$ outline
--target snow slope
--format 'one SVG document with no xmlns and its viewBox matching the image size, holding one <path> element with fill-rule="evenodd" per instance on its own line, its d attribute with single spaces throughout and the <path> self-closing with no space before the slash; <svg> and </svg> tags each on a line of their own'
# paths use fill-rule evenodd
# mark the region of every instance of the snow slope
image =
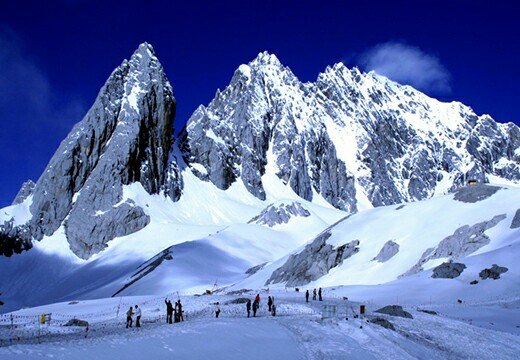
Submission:
<svg viewBox="0 0 520 360">
<path fill-rule="evenodd" d="M 287 255 L 270 264 L 249 278 L 237 284 L 233 288 L 258 288 L 264 286 L 285 286 L 289 279 L 295 280 L 291 286 L 329 287 L 343 285 L 369 285 L 386 284 L 382 288 L 391 288 L 393 282 L 409 282 L 407 294 L 417 300 L 423 294 L 432 295 L 431 291 L 425 293 L 422 289 L 432 287 L 452 298 L 457 295 L 455 289 L 459 286 L 473 289 L 473 297 L 485 298 L 492 295 L 513 296 L 520 294 L 520 269 L 515 259 L 520 249 L 520 228 L 514 228 L 512 223 L 520 203 L 520 188 L 501 186 L 492 196 L 472 203 L 455 200 L 457 193 L 412 203 L 375 208 L 349 216 L 326 230 L 318 237 L 302 247 L 291 256 Z M 308 252 L 312 244 L 324 234 L 329 235 L 325 243 L 334 249 L 358 239 L 357 252 L 322 274 L 318 265 L 327 260 L 325 254 Z M 460 277 L 453 279 L 434 279 L 430 277 L 434 267 L 451 260 L 463 263 L 467 266 Z M 484 281 L 474 286 L 468 283 L 473 280 L 479 280 L 479 272 L 497 263 L 510 269 L 497 281 Z M 399 246 L 397 253 L 384 262 L 375 259 L 389 240 Z M 484 224 L 496 217 L 498 223 L 488 228 L 477 228 L 475 233 L 459 234 L 461 230 L 472 228 L 477 224 Z M 464 191 L 468 190 L 487 191 L 491 186 L 476 185 L 460 189 Z M 304 274 L 300 278 L 279 276 L 281 268 L 288 274 Z M 447 239 L 452 239 L 454 243 L 447 245 Z M 430 248 L 432 255 L 424 257 Z M 322 276 L 313 277 L 315 273 Z"/>
<path fill-rule="evenodd" d="M 212 288 L 217 279 L 220 285 L 229 285 L 243 278 L 247 269 L 260 264 L 272 261 L 298 248 L 329 225 L 343 217 L 344 213 L 323 202 L 324 206 L 314 204 L 301 199 L 288 187 L 276 178 L 265 182 L 269 184 L 266 201 L 261 201 L 253 196 L 238 182 L 226 191 L 216 188 L 212 183 L 199 181 L 188 168 L 183 171 L 184 195 L 177 203 L 160 194 L 150 195 L 137 183 L 124 187 L 122 202 L 130 200 L 142 208 L 150 218 L 150 223 L 141 231 L 110 241 L 106 249 L 87 260 L 79 259 L 70 249 L 62 227 L 53 235 L 36 242 L 31 250 L 9 258 L 0 257 L 0 288 L 3 294 L 2 298 L 6 303 L 2 311 L 70 299 L 106 297 L 112 295 L 125 286 L 143 263 L 167 250 L 173 254 L 174 262 L 166 261 L 153 272 L 126 290 L 124 294 L 162 294 L 175 290 L 191 292 Z M 309 217 L 294 217 L 287 223 L 271 227 L 247 223 L 269 205 L 279 205 L 295 201 L 301 203 L 310 213 Z M 22 218 L 27 212 L 31 202 L 29 197 L 25 202 L 3 209 L 1 213 L 4 218 Z"/>
</svg>

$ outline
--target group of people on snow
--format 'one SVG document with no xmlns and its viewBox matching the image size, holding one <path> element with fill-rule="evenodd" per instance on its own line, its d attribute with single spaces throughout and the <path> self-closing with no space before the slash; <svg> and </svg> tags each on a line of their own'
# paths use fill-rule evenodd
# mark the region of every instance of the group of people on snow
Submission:
<svg viewBox="0 0 520 360">
<path fill-rule="evenodd" d="M 133 317 L 135 314 L 136 318 L 136 321 L 135 326 L 137 327 L 141 327 L 140 321 L 142 313 L 141 314 L 141 309 L 136 304 L 135 306 L 135 310 L 130 305 L 129 309 L 126 314 L 127 315 L 126 328 L 132 327 L 133 323 Z"/>
<path fill-rule="evenodd" d="M 247 317 L 249 318 L 251 313 L 251 308 L 253 311 L 253 317 L 256 317 L 257 311 L 259 310 L 260 306 L 260 296 L 261 295 L 257 294 L 252 304 L 251 305 L 251 301 L 249 298 L 246 304 Z M 273 316 L 276 316 L 276 306 L 274 302 L 274 296 L 268 296 L 268 299 L 267 304 L 269 313 Z"/>
<path fill-rule="evenodd" d="M 312 300 L 317 300 L 317 294 L 318 294 L 319 301 L 323 301 L 322 296 L 322 290 L 320 287 L 317 293 L 316 289 L 315 287 L 313 290 L 313 295 Z M 306 300 L 307 304 L 309 302 L 309 298 L 310 294 L 309 295 L 309 291 L 307 288 L 305 295 Z"/>
<path fill-rule="evenodd" d="M 177 323 L 183 321 L 184 321 L 184 317 L 183 306 L 180 299 L 174 303 L 176 305 L 172 305 L 171 301 L 167 299 L 165 299 L 167 317 L 166 315 L 166 321 L 168 324 L 172 324 L 173 322 Z"/>
<path fill-rule="evenodd" d="M 165 299 L 166 311 L 166 322 L 170 324 L 184 321 L 184 317 L 183 306 L 180 299 L 173 304 L 172 304 L 171 300 Z M 128 328 L 133 326 L 133 316 L 136 315 L 136 327 L 141 327 L 140 321 L 142 313 L 138 305 L 135 305 L 135 310 L 131 306 L 127 312 L 127 318 L 126 327 Z M 260 303 L 261 299 L 259 293 L 255 297 L 253 302 L 249 299 L 247 300 L 246 305 L 247 317 L 251 317 L 251 309 L 253 313 L 253 317 L 256 317 L 257 313 L 260 308 Z M 267 305 L 268 312 L 273 316 L 276 316 L 276 305 L 274 300 L 274 296 L 268 296 Z M 312 300 L 316 300 L 323 301 L 321 287 L 319 290 L 313 289 L 313 293 Z M 221 311 L 219 302 L 215 302 L 215 318 L 219 318 Z M 308 288 L 305 294 L 306 301 L 308 304 L 310 295 Z"/>
</svg>

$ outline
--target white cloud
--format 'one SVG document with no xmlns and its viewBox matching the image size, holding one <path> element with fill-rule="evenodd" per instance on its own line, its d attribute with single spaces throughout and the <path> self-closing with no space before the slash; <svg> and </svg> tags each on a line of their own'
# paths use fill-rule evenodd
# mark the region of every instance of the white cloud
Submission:
<svg viewBox="0 0 520 360">
<path fill-rule="evenodd" d="M 438 94 L 445 94 L 450 93 L 451 89 L 450 84 L 450 75 L 446 68 L 442 65 L 437 57 L 426 53 L 417 47 L 398 42 L 388 42 L 379 44 L 357 57 L 357 63 L 366 71 L 372 70 L 397 82 L 410 85 L 422 91 Z"/>
</svg>

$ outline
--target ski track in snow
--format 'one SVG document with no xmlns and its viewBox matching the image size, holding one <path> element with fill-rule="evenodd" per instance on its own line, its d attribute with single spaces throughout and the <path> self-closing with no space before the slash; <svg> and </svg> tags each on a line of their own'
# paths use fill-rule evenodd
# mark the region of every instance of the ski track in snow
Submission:
<svg viewBox="0 0 520 360">
<path fill-rule="evenodd" d="M 144 302 L 151 305 L 143 307 L 143 328 L 124 329 L 124 311 L 120 311 L 119 319 L 101 318 L 99 322 L 92 321 L 88 338 L 84 338 L 84 328 L 68 329 L 56 326 L 40 338 L 26 337 L 23 343 L 7 346 L 5 338 L 10 334 L 6 326 L 0 326 L 0 359 L 25 359 L 44 358 L 67 359 L 108 359 L 117 358 L 136 359 L 145 356 L 149 358 L 208 359 L 455 359 L 515 359 L 520 352 L 520 335 L 502 331 L 496 331 L 453 318 L 458 312 L 443 305 L 433 306 L 439 313 L 439 317 L 418 312 L 412 307 L 404 307 L 413 314 L 414 320 L 376 314 L 394 323 L 396 331 L 388 330 L 366 321 L 376 316 L 372 312 L 377 306 L 370 304 L 366 318 L 352 318 L 351 308 L 359 308 L 359 303 L 345 301 L 332 294 L 322 302 L 312 300 L 306 305 L 303 293 L 271 292 L 277 304 L 277 317 L 271 317 L 267 312 L 266 305 L 268 293 L 263 292 L 259 317 L 249 319 L 245 317 L 245 304 L 224 305 L 227 301 L 242 297 L 254 298 L 255 293 L 251 292 L 241 295 L 186 296 L 182 298 L 188 315 L 186 321 L 178 324 L 166 325 L 164 320 L 162 299 L 151 299 L 144 297 L 132 297 L 81 302 L 77 308 L 64 304 L 56 304 L 33 309 L 22 310 L 16 314 L 37 314 L 51 309 L 77 315 L 81 319 L 81 311 L 105 311 L 118 302 L 122 302 L 121 308 L 126 310 L 127 304 Z M 478 307 L 464 307 L 463 316 L 485 316 L 489 312 L 486 306 Z M 336 305 L 337 314 L 324 318 L 323 305 Z M 221 302 L 222 315 L 218 320 L 213 317 L 214 301 Z M 513 317 L 502 316 L 499 321 L 515 321 Z M 513 314 L 518 306 L 513 306 L 509 311 Z M 344 319 L 347 310 L 348 320 Z"/>
</svg>

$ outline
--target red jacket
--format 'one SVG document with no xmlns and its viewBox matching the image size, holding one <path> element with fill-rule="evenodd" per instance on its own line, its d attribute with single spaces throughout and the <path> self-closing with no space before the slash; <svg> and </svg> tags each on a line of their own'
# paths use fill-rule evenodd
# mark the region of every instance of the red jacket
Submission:
<svg viewBox="0 0 520 360">
<path fill-rule="evenodd" d="M 259 303 L 260 303 L 260 297 L 258 293 L 255 299 L 256 302 Z"/>
</svg>

